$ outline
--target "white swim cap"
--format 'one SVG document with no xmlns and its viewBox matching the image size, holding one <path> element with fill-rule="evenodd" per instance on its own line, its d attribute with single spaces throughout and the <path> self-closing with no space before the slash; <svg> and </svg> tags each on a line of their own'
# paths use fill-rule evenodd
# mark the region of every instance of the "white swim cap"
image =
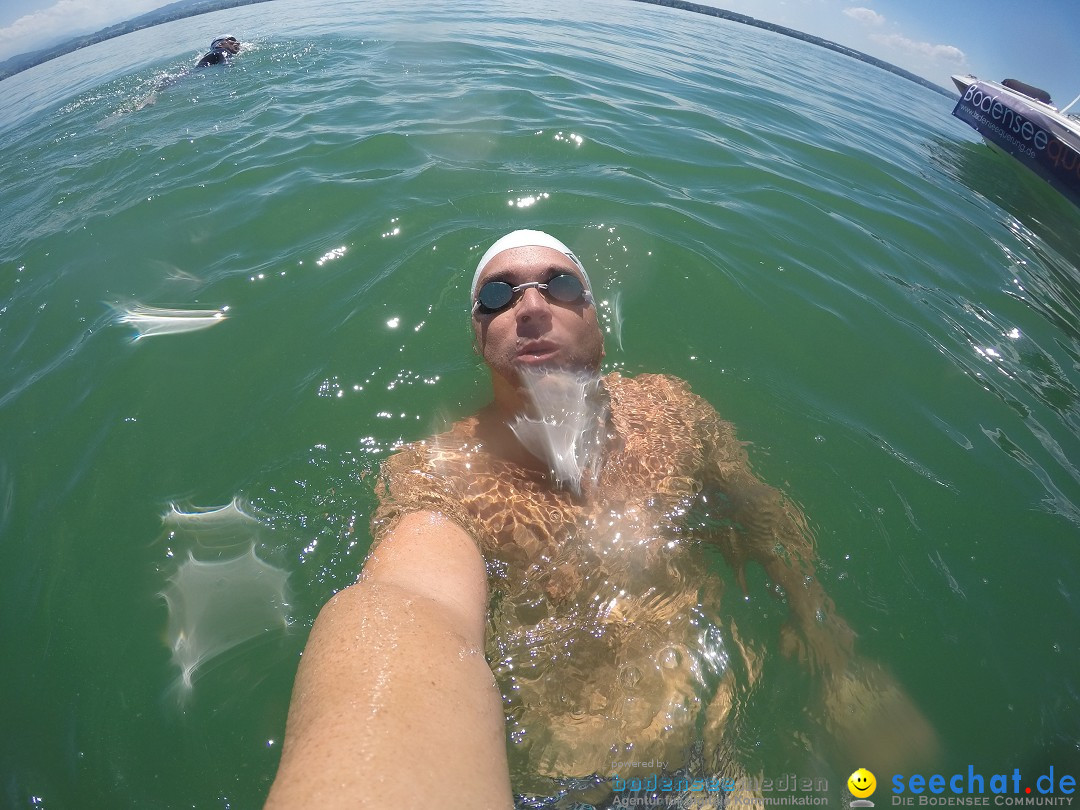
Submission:
<svg viewBox="0 0 1080 810">
<path fill-rule="evenodd" d="M 544 232 L 535 230 L 517 230 L 502 237 L 489 247 L 480 260 L 478 264 L 472 281 L 470 299 L 475 299 L 477 285 L 482 271 L 495 256 L 504 251 L 520 247 L 535 246 L 552 248 L 568 256 L 580 271 L 587 290 L 591 291 L 591 283 L 581 262 L 571 250 L 562 242 L 556 238 Z"/>
</svg>

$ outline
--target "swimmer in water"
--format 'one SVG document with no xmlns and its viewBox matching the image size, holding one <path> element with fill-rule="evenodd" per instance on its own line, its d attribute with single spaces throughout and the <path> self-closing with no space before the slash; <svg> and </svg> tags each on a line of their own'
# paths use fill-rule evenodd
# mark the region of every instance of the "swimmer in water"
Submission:
<svg viewBox="0 0 1080 810">
<path fill-rule="evenodd" d="M 232 57 L 239 53 L 241 44 L 234 36 L 218 37 L 213 40 L 207 53 L 203 55 L 194 67 L 195 70 L 216 65 L 228 65 Z M 191 69 L 185 69 L 174 75 L 167 76 L 158 83 L 155 89 L 135 105 L 135 111 L 141 110 L 156 103 L 158 93 L 179 82 L 191 73 Z"/>
<path fill-rule="evenodd" d="M 208 66 L 228 63 L 232 57 L 239 53 L 241 43 L 233 36 L 219 37 L 211 42 L 209 51 L 200 59 L 195 68 L 203 68 Z"/>
<path fill-rule="evenodd" d="M 491 370 L 493 403 L 431 439 L 407 445 L 385 462 L 372 524 L 374 544 L 359 580 L 326 603 L 313 628 L 296 678 L 279 772 L 267 807 L 564 807 L 578 801 L 605 808 L 628 793 L 613 793 L 616 777 L 723 780 L 744 775 L 724 734 L 740 677 L 744 688 L 758 678 L 761 658 L 720 611 L 722 589 L 706 558 L 714 550 L 723 555 L 742 585 L 745 565 L 759 563 L 788 607 L 781 648 L 822 676 L 829 730 L 850 739 L 861 766 L 894 767 L 903 752 L 934 749 L 934 732 L 906 697 L 877 667 L 861 667 L 853 655 L 853 636 L 814 577 L 814 546 L 803 516 L 790 501 L 755 477 L 733 427 L 681 380 L 666 375 L 599 375 L 604 341 L 585 268 L 566 245 L 541 231 L 516 231 L 497 241 L 479 261 L 470 290 L 475 348 Z M 664 792 L 669 807 L 721 807 L 730 791 Z M 567 442 L 558 427 L 572 423 L 584 439 Z"/>
</svg>

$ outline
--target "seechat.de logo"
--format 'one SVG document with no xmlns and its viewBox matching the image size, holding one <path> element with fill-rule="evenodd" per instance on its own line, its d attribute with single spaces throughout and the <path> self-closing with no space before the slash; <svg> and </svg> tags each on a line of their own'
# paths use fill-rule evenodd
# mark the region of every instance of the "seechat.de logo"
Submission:
<svg viewBox="0 0 1080 810">
<path fill-rule="evenodd" d="M 891 805 L 897 807 L 938 805 L 949 806 L 1067 806 L 1072 804 L 1077 780 L 1073 775 L 1056 772 L 1054 766 L 1050 766 L 1047 773 L 1038 775 L 1034 780 L 1034 788 L 1030 776 L 1025 779 L 1017 767 L 1011 774 L 1001 773 L 987 775 L 975 770 L 974 765 L 968 765 L 967 773 L 959 772 L 952 774 L 896 774 L 891 778 L 892 790 Z"/>
</svg>

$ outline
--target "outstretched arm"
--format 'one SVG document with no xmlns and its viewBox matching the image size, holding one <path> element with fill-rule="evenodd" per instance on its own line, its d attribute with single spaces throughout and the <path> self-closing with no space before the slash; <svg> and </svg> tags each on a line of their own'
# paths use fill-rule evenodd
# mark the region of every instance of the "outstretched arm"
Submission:
<svg viewBox="0 0 1080 810">
<path fill-rule="evenodd" d="M 512 806 L 501 699 L 483 652 L 488 593 L 483 559 L 470 537 L 457 525 L 434 511 L 402 516 L 366 563 L 360 580 L 331 599 L 320 611 L 304 651 L 293 692 L 280 768 L 266 804 L 267 808 L 428 808 L 508 808 Z"/>
</svg>

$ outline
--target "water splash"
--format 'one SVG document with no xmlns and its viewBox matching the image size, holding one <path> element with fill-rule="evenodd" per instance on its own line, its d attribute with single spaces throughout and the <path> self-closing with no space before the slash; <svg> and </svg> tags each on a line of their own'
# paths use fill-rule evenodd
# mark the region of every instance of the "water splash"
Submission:
<svg viewBox="0 0 1080 810">
<path fill-rule="evenodd" d="M 547 370 L 522 372 L 522 377 L 536 416 L 519 415 L 510 425 L 516 437 L 529 452 L 548 464 L 551 475 L 557 484 L 580 495 L 584 481 L 594 482 L 598 476 L 608 411 L 599 377 L 595 374 Z"/>
<path fill-rule="evenodd" d="M 184 333 L 208 328 L 217 324 L 226 318 L 228 307 L 212 310 L 191 310 L 150 307 L 137 304 L 126 308 L 117 308 L 118 314 L 117 323 L 132 325 L 137 333 L 135 340 L 150 336 Z"/>
<path fill-rule="evenodd" d="M 611 337 L 617 349 L 623 352 L 623 316 L 621 308 L 621 291 L 616 291 L 610 299 L 602 302 L 605 317 L 606 331 Z"/>
</svg>

